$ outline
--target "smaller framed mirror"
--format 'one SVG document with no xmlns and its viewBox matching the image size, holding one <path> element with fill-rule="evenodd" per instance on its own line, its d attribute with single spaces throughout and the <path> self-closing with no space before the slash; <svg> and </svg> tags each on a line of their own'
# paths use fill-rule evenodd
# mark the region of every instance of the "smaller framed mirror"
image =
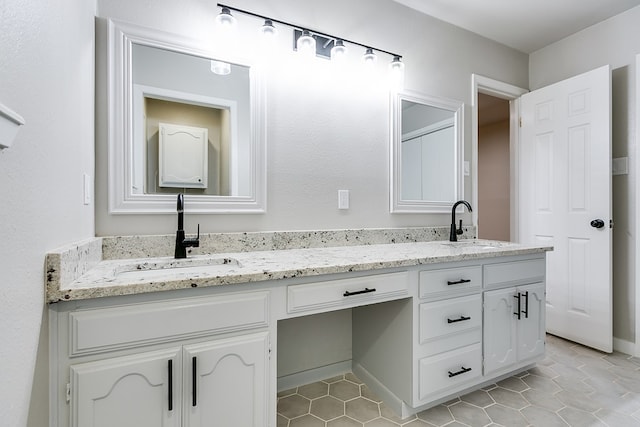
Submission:
<svg viewBox="0 0 640 427">
<path fill-rule="evenodd" d="M 463 198 L 463 103 L 453 100 L 425 95 L 415 92 L 405 92 L 392 95 L 391 106 L 391 129 L 390 210 L 394 213 L 441 213 L 450 212 L 453 203 Z"/>
<path fill-rule="evenodd" d="M 191 212 L 210 213 L 262 213 L 266 208 L 266 114 L 263 76 L 254 62 L 229 53 L 212 50 L 205 40 L 196 40 L 156 30 L 110 20 L 108 24 L 109 38 L 108 63 L 108 155 L 109 212 L 113 214 L 175 213 L 175 194 L 184 193 Z"/>
</svg>

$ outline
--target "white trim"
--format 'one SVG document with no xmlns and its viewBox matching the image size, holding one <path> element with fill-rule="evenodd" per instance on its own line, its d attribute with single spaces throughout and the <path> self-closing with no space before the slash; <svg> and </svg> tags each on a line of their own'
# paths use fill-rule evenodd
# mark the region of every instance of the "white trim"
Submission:
<svg viewBox="0 0 640 427">
<path fill-rule="evenodd" d="M 130 168 L 132 161 L 131 141 L 133 137 L 132 114 L 133 89 L 131 82 L 131 59 L 132 43 L 149 46 L 206 58 L 220 58 L 219 54 L 211 49 L 201 41 L 189 39 L 180 36 L 121 22 L 109 20 L 108 27 L 109 38 L 108 53 L 108 195 L 109 214 L 162 214 L 175 212 L 175 196 L 168 194 L 134 194 L 132 190 Z M 266 208 L 266 92 L 262 74 L 254 62 L 243 58 L 230 58 L 226 53 L 223 58 L 231 63 L 250 67 L 250 112 L 251 118 L 250 141 L 250 196 L 227 196 L 185 195 L 185 201 L 190 207 L 190 213 L 264 213 Z"/>
<path fill-rule="evenodd" d="M 277 390 L 278 392 L 291 389 L 303 385 L 309 384 L 347 373 L 352 371 L 352 361 L 350 360 L 341 362 L 337 362 L 329 365 L 311 369 L 277 378 Z"/>
<path fill-rule="evenodd" d="M 640 357 L 640 266 L 640 237 L 637 232 L 640 228 L 640 183 L 637 181 L 640 176 L 640 162 L 638 158 L 639 151 L 638 146 L 640 142 L 640 54 L 636 55 L 635 92 L 635 113 L 636 124 L 635 128 L 636 132 L 635 138 L 634 151 L 630 154 L 632 166 L 635 162 L 635 168 L 632 169 L 632 173 L 635 173 L 635 177 L 630 181 L 635 183 L 635 207 L 636 217 L 631 219 L 636 222 L 632 227 L 632 234 L 635 238 L 635 298 L 635 346 L 634 356 Z"/>
<path fill-rule="evenodd" d="M 619 352 L 632 356 L 636 356 L 638 355 L 633 352 L 636 351 L 636 346 L 633 342 L 614 337 L 613 338 L 613 350 Z"/>
<path fill-rule="evenodd" d="M 472 139 L 471 160 L 472 204 L 473 208 L 472 221 L 478 234 L 478 171 L 478 92 L 510 101 L 510 166 L 511 170 L 510 189 L 510 204 L 511 212 L 510 219 L 511 241 L 519 242 L 518 211 L 518 156 L 519 122 L 520 110 L 520 103 L 519 98 L 529 90 L 476 74 L 472 74 Z"/>
<path fill-rule="evenodd" d="M 464 197 L 464 170 L 463 166 L 464 156 L 464 147 L 463 122 L 464 104 L 456 100 L 432 96 L 412 91 L 403 91 L 403 92 L 391 94 L 390 121 L 390 142 L 390 167 L 389 172 L 390 200 L 390 213 L 447 213 L 451 211 L 451 205 Z M 401 191 L 401 157 L 402 125 L 402 100 L 431 106 L 452 112 L 454 116 L 452 120 L 456 139 L 454 172 L 455 176 L 454 189 L 455 194 L 452 200 L 438 201 L 414 200 L 404 200 L 400 199 Z"/>
</svg>

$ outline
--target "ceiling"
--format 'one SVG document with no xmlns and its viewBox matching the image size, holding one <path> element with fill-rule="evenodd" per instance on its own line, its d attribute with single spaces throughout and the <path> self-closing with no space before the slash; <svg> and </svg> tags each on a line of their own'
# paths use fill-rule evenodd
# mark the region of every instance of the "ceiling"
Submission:
<svg viewBox="0 0 640 427">
<path fill-rule="evenodd" d="M 530 53 L 597 23 L 636 6 L 640 5 L 640 0 L 393 0 L 399 3 L 421 12 L 488 38 L 526 53 Z"/>
</svg>

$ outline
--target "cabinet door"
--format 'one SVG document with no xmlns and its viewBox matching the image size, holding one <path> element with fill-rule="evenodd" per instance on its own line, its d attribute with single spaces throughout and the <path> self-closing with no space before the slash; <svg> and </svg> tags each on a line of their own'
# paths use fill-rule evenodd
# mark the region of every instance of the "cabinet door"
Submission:
<svg viewBox="0 0 640 427">
<path fill-rule="evenodd" d="M 535 357 L 544 353 L 545 345 L 545 312 L 546 308 L 545 289 L 544 282 L 530 285 L 518 287 L 517 291 L 520 293 L 522 300 L 522 308 L 523 312 L 520 319 L 517 323 L 518 343 L 518 360 L 525 360 Z"/>
<path fill-rule="evenodd" d="M 180 371 L 181 357 L 180 347 L 170 349 L 73 365 L 71 367 L 72 390 L 71 395 L 71 426 L 76 427 L 179 427 L 181 423 Z"/>
<path fill-rule="evenodd" d="M 264 332 L 217 340 L 184 347 L 184 382 L 185 426 L 224 426 L 263 427 L 268 425 L 268 361 L 269 343 L 268 332 Z"/>
<path fill-rule="evenodd" d="M 484 318 L 483 331 L 484 353 L 484 371 L 485 375 L 492 372 L 506 367 L 516 362 L 517 356 L 516 315 L 514 315 L 516 308 L 514 302 L 516 293 L 515 288 L 510 288 L 485 292 L 484 297 Z"/>
</svg>

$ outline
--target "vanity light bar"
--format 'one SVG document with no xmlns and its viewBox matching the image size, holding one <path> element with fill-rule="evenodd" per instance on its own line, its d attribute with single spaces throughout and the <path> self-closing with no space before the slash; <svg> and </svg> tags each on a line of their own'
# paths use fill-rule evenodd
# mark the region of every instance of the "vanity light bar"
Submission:
<svg viewBox="0 0 640 427">
<path fill-rule="evenodd" d="M 364 63 L 374 63 L 376 55 L 375 52 L 386 54 L 393 58 L 392 64 L 400 62 L 402 56 L 382 49 L 376 48 L 351 40 L 331 35 L 317 31 L 291 23 L 279 20 L 258 14 L 249 11 L 218 3 L 217 6 L 223 9 L 219 16 L 224 15 L 223 17 L 228 21 L 231 11 L 259 18 L 275 32 L 274 22 L 294 29 L 294 33 L 293 46 L 294 50 L 298 50 L 298 41 L 300 37 L 307 36 L 311 36 L 316 41 L 315 46 L 316 56 L 332 59 L 332 51 L 336 48 L 341 52 L 346 53 L 346 48 L 343 43 L 347 43 L 361 47 L 365 49 L 363 56 Z"/>
</svg>

